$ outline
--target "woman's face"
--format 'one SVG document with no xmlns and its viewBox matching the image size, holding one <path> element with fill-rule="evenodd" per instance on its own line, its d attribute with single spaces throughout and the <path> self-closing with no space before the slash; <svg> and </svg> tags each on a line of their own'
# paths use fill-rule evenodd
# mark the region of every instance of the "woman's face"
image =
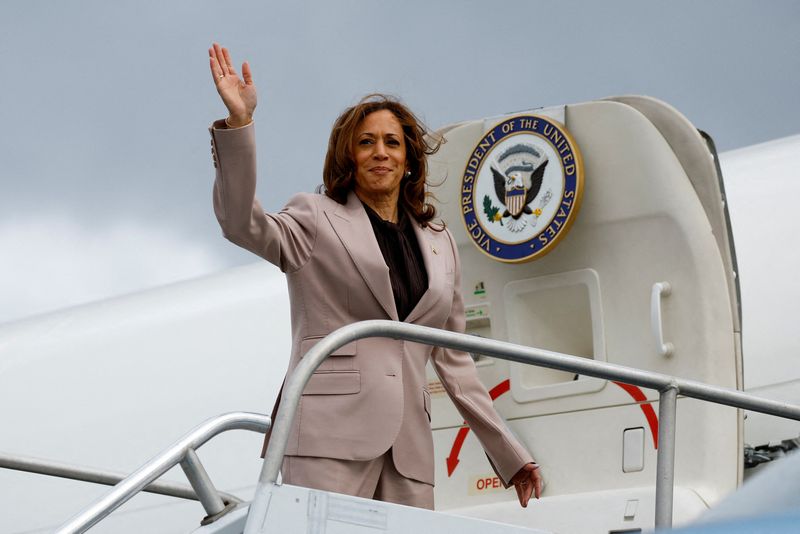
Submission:
<svg viewBox="0 0 800 534">
<path fill-rule="evenodd" d="M 391 196 L 399 191 L 400 183 L 406 171 L 406 146 L 401 124 L 395 115 L 390 110 L 378 110 L 367 115 L 356 129 L 352 150 L 355 166 L 355 189 L 357 194 L 370 197 L 383 196 Z"/>
</svg>

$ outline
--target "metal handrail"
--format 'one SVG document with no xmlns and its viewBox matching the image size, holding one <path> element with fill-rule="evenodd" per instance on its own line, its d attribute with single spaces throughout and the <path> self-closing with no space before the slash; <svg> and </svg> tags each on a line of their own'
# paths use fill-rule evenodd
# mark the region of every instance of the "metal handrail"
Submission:
<svg viewBox="0 0 800 534">
<path fill-rule="evenodd" d="M 113 486 L 126 478 L 129 474 L 76 465 L 23 455 L 0 452 L 0 468 L 92 483 L 109 486 Z M 200 500 L 191 485 L 164 481 L 154 481 L 142 489 L 142 491 L 152 493 L 195 501 Z M 243 501 L 230 493 L 218 492 L 225 502 L 239 503 Z"/>
<path fill-rule="evenodd" d="M 168 448 L 154 457 L 133 473 L 119 483 L 108 493 L 60 526 L 56 533 L 61 534 L 82 533 L 110 514 L 114 510 L 126 502 L 146 486 L 180 463 L 185 471 L 198 468 L 197 459 L 193 451 L 218 434 L 229 430 L 240 429 L 264 433 L 270 428 L 271 420 L 267 415 L 245 412 L 232 412 L 212 418 L 199 425 L 181 438 Z M 216 490 L 208 484 L 207 476 L 201 468 L 199 473 L 195 471 L 196 479 L 189 478 L 202 502 L 205 492 L 210 492 L 218 498 Z M 207 484 L 200 487 L 194 485 L 197 481 Z"/>
<path fill-rule="evenodd" d="M 269 494 L 266 488 L 276 483 L 286 449 L 290 430 L 304 387 L 314 371 L 333 351 L 355 340 L 371 337 L 381 337 L 399 339 L 471 352 L 506 360 L 623 382 L 659 391 L 659 428 L 656 475 L 655 527 L 659 528 L 671 526 L 672 518 L 676 400 L 678 394 L 711 402 L 792 419 L 800 420 L 800 406 L 762 398 L 738 391 L 663 374 L 510 343 L 395 321 L 371 320 L 352 324 L 338 329 L 315 344 L 302 358 L 284 385 L 280 406 L 273 427 L 269 445 L 245 529 L 245 534 L 256 533 L 263 521 Z"/>
</svg>

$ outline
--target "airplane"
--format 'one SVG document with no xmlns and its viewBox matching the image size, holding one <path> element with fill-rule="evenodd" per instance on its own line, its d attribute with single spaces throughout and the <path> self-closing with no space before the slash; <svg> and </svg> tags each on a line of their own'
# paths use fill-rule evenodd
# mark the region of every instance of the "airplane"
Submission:
<svg viewBox="0 0 800 534">
<path fill-rule="evenodd" d="M 433 190 L 438 213 L 456 237 L 462 264 L 462 290 L 467 308 L 467 333 L 709 383 L 795 404 L 800 403 L 800 368 L 794 363 L 800 336 L 791 323 L 800 285 L 791 271 L 800 258 L 791 246 L 798 223 L 777 200 L 800 195 L 792 169 L 800 148 L 798 135 L 717 155 L 712 140 L 667 103 L 644 96 L 623 96 L 460 122 L 437 131 L 446 141 L 430 162 L 430 176 L 443 178 Z M 233 411 L 268 412 L 281 384 L 290 352 L 288 298 L 282 274 L 270 264 L 259 262 L 213 275 L 0 325 L 0 400 L 3 428 L 0 451 L 129 474 L 198 423 L 214 415 Z M 505 491 L 431 369 L 429 376 L 436 461 L 436 511 L 559 532 L 633 532 L 653 528 L 658 392 L 597 378 L 472 355 L 498 410 L 542 466 L 546 484 L 544 497 L 521 510 L 512 491 Z M 797 446 L 800 423 L 680 397 L 677 404 L 674 525 L 686 525 L 735 491 L 749 475 Z M 5 531 L 16 534 L 48 532 L 107 491 L 108 487 L 0 468 L 0 507 Z M 216 487 L 247 500 L 252 499 L 260 466 L 260 434 L 230 431 L 197 450 Z M 94 527 L 95 532 L 184 532 L 196 529 L 204 513 L 196 502 L 142 493 Z M 521 205 L 518 196 L 546 160 L 539 192 Z M 176 466 L 163 479 L 185 483 L 184 475 Z M 558 168 L 573 179 L 569 187 L 558 184 Z M 504 190 L 499 174 L 512 186 Z"/>
</svg>

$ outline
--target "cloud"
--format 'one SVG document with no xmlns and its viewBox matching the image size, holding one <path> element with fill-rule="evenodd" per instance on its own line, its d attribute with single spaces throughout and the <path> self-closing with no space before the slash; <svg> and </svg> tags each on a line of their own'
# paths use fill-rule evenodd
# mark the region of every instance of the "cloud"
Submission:
<svg viewBox="0 0 800 534">
<path fill-rule="evenodd" d="M 206 244 L 187 238 L 174 229 L 154 226 L 137 221 L 120 221 L 99 229 L 86 227 L 65 215 L 0 221 L 0 250 L 2 254 L 0 265 L 0 322 L 119 295 L 211 273 L 227 266 Z"/>
</svg>

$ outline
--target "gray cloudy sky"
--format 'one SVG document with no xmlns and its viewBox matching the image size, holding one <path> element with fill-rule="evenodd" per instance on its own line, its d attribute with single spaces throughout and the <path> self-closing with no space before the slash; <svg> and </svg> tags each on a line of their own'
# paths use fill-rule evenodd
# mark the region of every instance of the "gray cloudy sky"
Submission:
<svg viewBox="0 0 800 534">
<path fill-rule="evenodd" d="M 293 191 L 312 190 L 318 183 L 330 125 L 341 110 L 368 92 L 381 91 L 399 95 L 433 127 L 527 108 L 584 101 L 617 94 L 647 94 L 668 101 L 714 137 L 723 151 L 800 132 L 800 1 L 606 1 L 463 1 L 447 0 L 274 2 L 144 1 L 4 1 L 0 21 L 0 120 L 5 127 L 0 132 L 0 322 L 204 274 L 258 259 L 222 239 L 210 206 L 212 174 L 207 125 L 225 114 L 208 72 L 206 49 L 214 39 L 229 47 L 237 64 L 249 59 L 261 98 L 256 114 L 261 182 L 257 191 L 266 209 L 278 209 Z"/>
</svg>

